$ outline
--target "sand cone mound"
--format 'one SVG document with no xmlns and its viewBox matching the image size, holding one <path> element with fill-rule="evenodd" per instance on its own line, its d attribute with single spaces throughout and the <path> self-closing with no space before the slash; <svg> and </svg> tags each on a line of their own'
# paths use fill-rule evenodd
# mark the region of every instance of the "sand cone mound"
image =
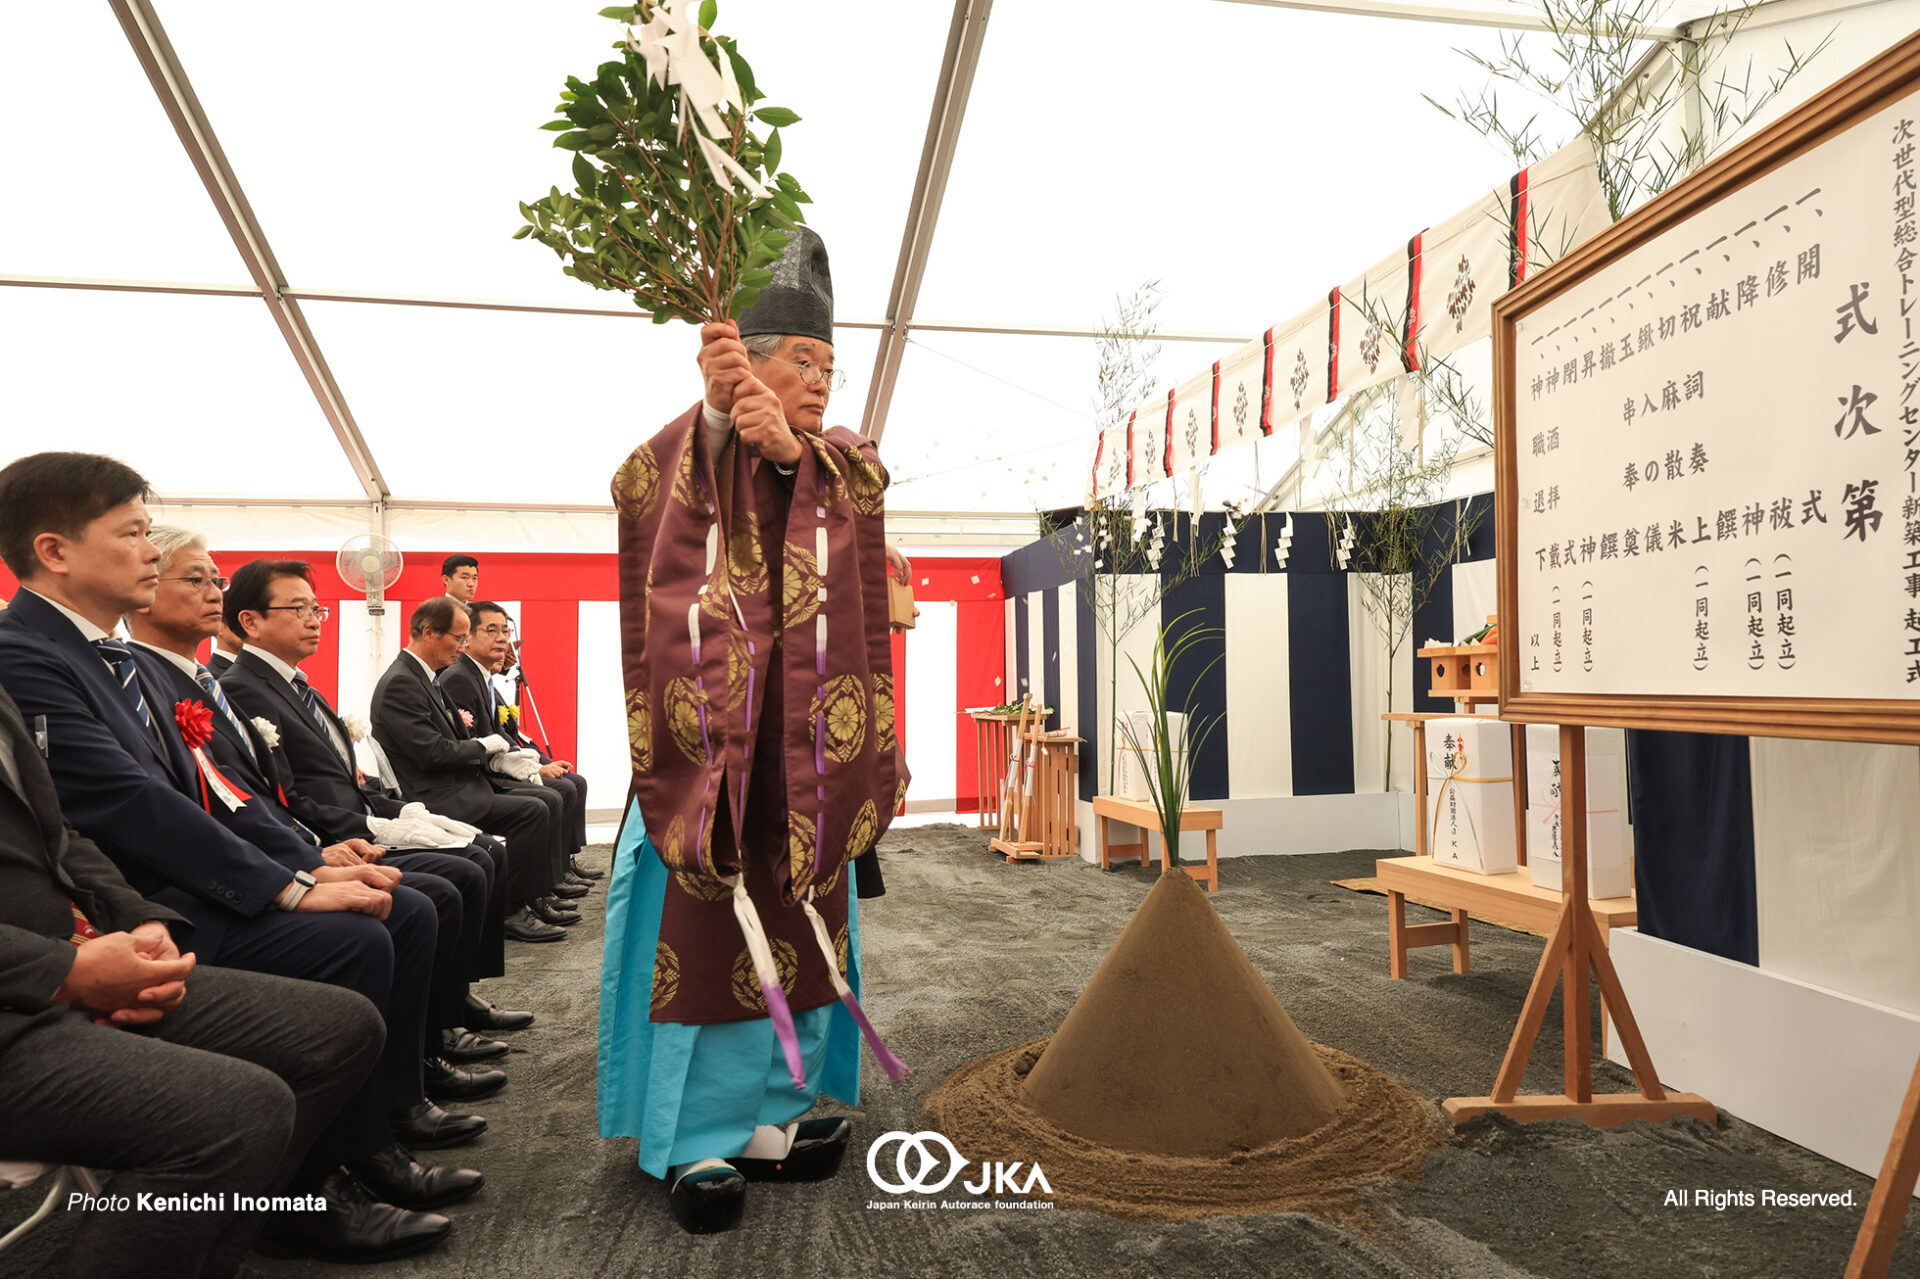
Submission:
<svg viewBox="0 0 1920 1279">
<path fill-rule="evenodd" d="M 1100 1145 L 1161 1155 L 1223 1157 L 1303 1136 L 1325 1126 L 1347 1102 L 1346 1090 L 1294 1024 L 1223 924 L 1203 890 L 1182 870 L 1160 877 L 1026 1077 L 1021 1092 L 1026 1106 L 1052 1126 Z M 1130 1074 L 1133 1086 L 1115 1087 L 1116 1070 Z"/>
</svg>

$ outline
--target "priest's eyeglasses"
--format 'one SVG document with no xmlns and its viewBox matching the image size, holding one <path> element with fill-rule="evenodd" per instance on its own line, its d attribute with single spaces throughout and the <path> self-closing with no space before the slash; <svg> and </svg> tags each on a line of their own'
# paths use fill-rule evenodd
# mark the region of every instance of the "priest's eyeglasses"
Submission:
<svg viewBox="0 0 1920 1279">
<path fill-rule="evenodd" d="M 806 360 L 794 361 L 766 355 L 766 359 L 788 364 L 798 370 L 801 381 L 808 386 L 815 386 L 825 380 L 832 391 L 843 390 L 847 382 L 846 372 L 831 367 L 821 368 Z"/>
<path fill-rule="evenodd" d="M 230 579 L 224 576 L 209 577 L 199 574 L 192 574 L 179 577 L 158 579 L 162 582 L 186 582 L 196 592 L 204 593 L 209 585 L 224 593 L 230 583 Z"/>
<path fill-rule="evenodd" d="M 293 605 L 264 607 L 260 611 L 264 612 L 279 611 L 289 611 L 295 613 L 301 621 L 319 620 L 323 622 L 329 619 L 331 611 L 328 607 L 315 605 L 310 602 Z"/>
</svg>

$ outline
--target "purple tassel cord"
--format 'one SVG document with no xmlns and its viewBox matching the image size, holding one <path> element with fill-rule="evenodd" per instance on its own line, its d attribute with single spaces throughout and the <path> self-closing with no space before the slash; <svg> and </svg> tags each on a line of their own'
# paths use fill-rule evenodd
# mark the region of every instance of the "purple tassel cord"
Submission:
<svg viewBox="0 0 1920 1279">
<path fill-rule="evenodd" d="M 796 1090 L 805 1091 L 806 1077 L 792 1016 L 780 983 L 776 980 L 770 983 L 762 979 L 760 984 L 766 999 L 769 1014 Z"/>
<path fill-rule="evenodd" d="M 872 1025 L 852 992 L 848 990 L 840 996 L 841 1002 L 854 1018 L 874 1055 L 891 1081 L 898 1082 L 905 1076 L 913 1073 L 910 1067 L 896 1057 L 885 1045 Z"/>
</svg>

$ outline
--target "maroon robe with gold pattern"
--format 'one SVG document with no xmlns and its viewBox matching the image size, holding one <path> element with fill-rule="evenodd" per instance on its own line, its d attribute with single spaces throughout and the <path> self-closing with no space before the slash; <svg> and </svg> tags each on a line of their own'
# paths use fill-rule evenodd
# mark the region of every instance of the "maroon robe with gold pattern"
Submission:
<svg viewBox="0 0 1920 1279">
<path fill-rule="evenodd" d="M 790 478 L 735 438 L 713 459 L 698 403 L 627 458 L 612 481 L 619 526 L 622 653 L 635 795 L 655 850 L 672 874 L 664 904 L 651 1007 L 652 1020 L 704 1024 L 766 1017 L 769 1009 L 731 902 L 730 877 L 741 874 L 768 936 L 788 1008 L 796 1013 L 835 1002 L 834 982 L 800 902 L 809 892 L 846 971 L 848 861 L 868 850 L 887 827 L 905 789 L 896 761 L 883 513 L 887 476 L 872 442 L 842 427 L 799 436 L 806 447 Z"/>
</svg>

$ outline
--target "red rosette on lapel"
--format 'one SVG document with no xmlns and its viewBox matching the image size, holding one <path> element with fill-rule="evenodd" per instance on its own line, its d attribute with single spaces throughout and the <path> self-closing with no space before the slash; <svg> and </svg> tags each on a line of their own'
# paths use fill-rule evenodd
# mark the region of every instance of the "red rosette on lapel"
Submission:
<svg viewBox="0 0 1920 1279">
<path fill-rule="evenodd" d="M 236 810 L 251 797 L 223 775 L 206 754 L 204 748 L 213 738 L 212 712 L 202 701 L 184 698 L 174 707 L 174 720 L 198 768 L 203 808 L 211 813 L 211 797 L 218 797 L 229 811 Z"/>
</svg>

